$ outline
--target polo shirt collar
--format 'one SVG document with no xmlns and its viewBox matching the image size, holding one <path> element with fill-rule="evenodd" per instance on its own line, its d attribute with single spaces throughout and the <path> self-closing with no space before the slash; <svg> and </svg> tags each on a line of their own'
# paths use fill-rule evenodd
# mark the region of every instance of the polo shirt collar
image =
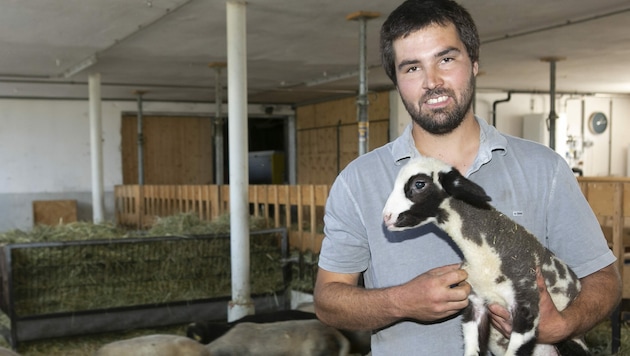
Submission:
<svg viewBox="0 0 630 356">
<path fill-rule="evenodd" d="M 490 125 L 484 120 L 476 116 L 475 117 L 480 126 L 480 145 L 478 153 L 470 173 L 476 171 L 484 164 L 491 160 L 493 152 L 497 152 L 504 155 L 507 151 L 507 139 L 495 127 Z M 405 164 L 408 159 L 420 156 L 420 154 L 416 149 L 412 134 L 412 123 L 408 123 L 400 137 L 393 142 L 392 151 L 393 158 L 396 165 L 400 165 Z"/>
</svg>

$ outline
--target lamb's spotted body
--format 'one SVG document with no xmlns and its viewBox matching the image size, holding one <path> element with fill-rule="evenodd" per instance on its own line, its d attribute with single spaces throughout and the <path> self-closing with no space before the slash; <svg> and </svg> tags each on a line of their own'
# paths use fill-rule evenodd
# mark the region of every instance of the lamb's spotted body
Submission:
<svg viewBox="0 0 630 356">
<path fill-rule="evenodd" d="M 476 355 L 486 350 L 486 345 L 480 344 L 479 340 L 485 340 L 484 327 L 487 323 L 487 305 L 493 303 L 501 304 L 512 313 L 513 331 L 509 341 L 493 328 L 489 329 L 488 348 L 496 355 L 556 355 L 555 347 L 551 345 L 535 345 L 536 333 L 539 320 L 539 294 L 536 281 L 536 270 L 540 269 L 556 307 L 561 311 L 574 299 L 580 289 L 580 282 L 570 268 L 550 252 L 527 230 L 493 208 L 487 203 L 490 199 L 479 186 L 463 177 L 453 168 L 438 160 L 430 158 L 421 158 L 410 161 L 401 171 L 383 211 L 384 221 L 390 231 L 403 230 L 433 222 L 446 232 L 458 246 L 464 255 L 463 267 L 468 273 L 468 280 L 473 290 L 470 298 L 470 306 L 463 312 L 463 330 L 466 356 Z"/>
</svg>

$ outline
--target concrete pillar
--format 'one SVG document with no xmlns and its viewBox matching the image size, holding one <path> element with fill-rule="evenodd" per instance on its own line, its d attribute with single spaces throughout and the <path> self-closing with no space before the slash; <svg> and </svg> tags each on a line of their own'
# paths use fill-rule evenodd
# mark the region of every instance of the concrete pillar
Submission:
<svg viewBox="0 0 630 356">
<path fill-rule="evenodd" d="M 90 131 L 91 162 L 92 184 L 92 194 L 93 222 L 96 224 L 104 222 L 104 194 L 103 171 L 102 136 L 101 90 L 101 78 L 99 73 L 89 74 L 89 109 Z"/>
<path fill-rule="evenodd" d="M 233 321 L 254 313 L 254 305 L 251 298 L 249 220 L 248 191 L 249 182 L 248 175 L 248 129 L 247 96 L 246 3 L 242 1 L 229 1 L 225 4 L 227 9 L 228 109 L 228 118 L 230 206 L 232 298 L 228 306 L 228 321 Z"/>
</svg>

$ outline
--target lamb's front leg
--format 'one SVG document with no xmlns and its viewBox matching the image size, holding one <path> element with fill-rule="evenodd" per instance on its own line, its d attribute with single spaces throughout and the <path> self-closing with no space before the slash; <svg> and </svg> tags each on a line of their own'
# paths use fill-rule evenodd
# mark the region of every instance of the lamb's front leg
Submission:
<svg viewBox="0 0 630 356">
<path fill-rule="evenodd" d="M 539 315 L 538 294 L 534 296 L 530 295 L 526 302 L 521 301 L 520 303 L 517 303 L 512 311 L 512 331 L 505 356 L 531 355 L 536 344 L 536 336 L 539 319 Z"/>
<path fill-rule="evenodd" d="M 488 312 L 482 299 L 477 296 L 474 293 L 469 295 L 470 305 L 463 311 L 462 330 L 464 338 L 464 344 L 465 348 L 464 353 L 465 356 L 472 356 L 485 355 L 487 349 L 488 325 L 489 327 Z"/>
</svg>

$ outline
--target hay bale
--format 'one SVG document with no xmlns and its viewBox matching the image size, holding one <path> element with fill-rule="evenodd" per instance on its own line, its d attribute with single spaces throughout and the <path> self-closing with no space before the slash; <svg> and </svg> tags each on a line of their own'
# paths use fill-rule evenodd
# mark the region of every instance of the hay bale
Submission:
<svg viewBox="0 0 630 356">
<path fill-rule="evenodd" d="M 95 356 L 210 356 L 210 352 L 201 343 L 186 337 L 176 335 L 156 334 L 152 335 L 142 336 L 110 343 L 105 345 L 96 351 Z"/>
</svg>

